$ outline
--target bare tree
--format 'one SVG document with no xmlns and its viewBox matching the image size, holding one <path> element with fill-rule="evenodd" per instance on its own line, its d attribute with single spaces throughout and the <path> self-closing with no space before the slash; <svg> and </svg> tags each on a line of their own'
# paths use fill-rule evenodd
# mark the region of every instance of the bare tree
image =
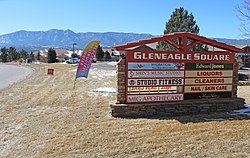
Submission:
<svg viewBox="0 0 250 158">
<path fill-rule="evenodd" d="M 237 6 L 236 9 L 237 10 L 239 14 L 238 16 L 239 18 L 242 22 L 241 26 L 241 30 L 244 36 L 250 36 L 250 26 L 249 28 L 250 20 L 250 0 L 245 0 L 242 4 Z"/>
</svg>

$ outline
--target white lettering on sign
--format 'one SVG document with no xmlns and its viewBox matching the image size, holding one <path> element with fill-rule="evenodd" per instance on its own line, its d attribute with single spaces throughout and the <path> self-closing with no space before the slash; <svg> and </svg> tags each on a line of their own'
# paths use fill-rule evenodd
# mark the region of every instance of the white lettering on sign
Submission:
<svg viewBox="0 0 250 158">
<path fill-rule="evenodd" d="M 189 61 L 193 60 L 206 61 L 230 61 L 230 56 L 229 54 L 225 54 L 207 53 L 193 53 L 195 54 L 187 53 L 177 53 L 179 52 L 172 53 L 168 53 L 154 52 L 150 53 L 140 52 L 134 52 L 133 56 L 134 60 L 184 60 Z"/>
<path fill-rule="evenodd" d="M 197 63 L 196 66 L 196 68 L 201 69 L 207 69 L 205 68 L 214 69 L 224 69 L 224 64 L 213 64 L 205 65 L 207 64 L 203 65 L 202 63 Z"/>
<path fill-rule="evenodd" d="M 183 85 L 183 83 L 184 79 L 182 78 L 177 78 L 171 79 L 171 78 L 169 79 L 128 79 L 128 86 L 159 86 L 176 85 Z"/>
<path fill-rule="evenodd" d="M 146 53 L 138 52 L 134 52 L 134 59 L 141 60 L 145 60 L 147 59 L 153 60 L 155 59 L 160 60 L 164 59 L 162 60 L 192 60 L 192 54 L 187 54 L 171 53 Z"/>
<path fill-rule="evenodd" d="M 158 102 L 175 101 L 179 101 L 183 100 L 183 94 L 162 94 L 160 95 L 128 95 L 127 100 L 127 102 L 131 103 L 144 102 Z"/>
<path fill-rule="evenodd" d="M 221 54 L 217 55 L 216 53 L 207 54 L 195 53 L 194 56 L 194 60 L 198 60 L 211 61 L 229 61 L 230 57 L 229 59 L 229 55 Z"/>
</svg>

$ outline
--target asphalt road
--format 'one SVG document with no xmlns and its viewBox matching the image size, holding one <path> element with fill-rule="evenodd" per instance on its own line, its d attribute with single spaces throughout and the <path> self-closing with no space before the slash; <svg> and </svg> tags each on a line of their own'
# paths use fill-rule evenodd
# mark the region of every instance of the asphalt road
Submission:
<svg viewBox="0 0 250 158">
<path fill-rule="evenodd" d="M 30 75 L 33 71 L 32 69 L 27 67 L 16 65 L 10 65 L 0 64 L 0 89 L 1 89 L 5 88 L 14 83 L 22 80 L 26 78 L 26 76 Z"/>
</svg>

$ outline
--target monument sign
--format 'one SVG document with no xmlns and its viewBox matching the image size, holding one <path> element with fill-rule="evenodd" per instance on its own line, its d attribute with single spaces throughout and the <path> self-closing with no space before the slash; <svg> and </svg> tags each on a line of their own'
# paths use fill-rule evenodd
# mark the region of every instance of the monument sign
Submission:
<svg viewBox="0 0 250 158">
<path fill-rule="evenodd" d="M 118 62 L 117 71 L 117 83 L 118 87 L 117 102 L 110 104 L 112 116 L 127 117 L 137 117 L 157 115 L 170 115 L 168 116 L 202 113 L 228 111 L 238 109 L 244 107 L 244 99 L 237 97 L 237 78 L 238 68 L 235 59 L 235 53 L 245 51 L 236 47 L 211 39 L 190 33 L 183 32 L 174 33 L 119 45 L 112 47 L 117 50 L 125 52 L 125 57 Z M 161 51 L 150 48 L 145 45 L 154 43 L 164 41 L 174 48 L 174 51 Z M 221 51 L 214 51 L 200 52 L 190 51 L 198 44 L 204 44 L 218 49 Z"/>
</svg>

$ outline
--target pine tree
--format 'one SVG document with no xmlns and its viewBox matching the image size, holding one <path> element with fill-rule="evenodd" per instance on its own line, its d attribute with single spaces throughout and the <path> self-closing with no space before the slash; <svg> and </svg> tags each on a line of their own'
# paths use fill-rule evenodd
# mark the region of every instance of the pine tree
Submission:
<svg viewBox="0 0 250 158">
<path fill-rule="evenodd" d="M 30 55 L 29 55 L 32 61 L 35 60 L 34 53 L 32 52 L 31 51 Z"/>
<path fill-rule="evenodd" d="M 107 51 L 104 53 L 104 57 L 105 61 L 110 61 L 111 59 L 110 53 Z"/>
<path fill-rule="evenodd" d="M 1 48 L 1 53 L 0 58 L 1 56 L 1 61 L 4 63 L 8 61 L 8 50 L 5 46 L 4 48 Z"/>
<path fill-rule="evenodd" d="M 23 48 L 20 52 L 20 57 L 24 59 L 25 61 L 28 56 L 27 50 L 26 52 Z"/>
<path fill-rule="evenodd" d="M 192 13 L 189 14 L 187 10 L 186 10 L 182 7 L 178 8 L 175 9 L 175 10 L 170 17 L 170 18 L 167 23 L 166 21 L 166 26 L 164 30 L 164 34 L 169 34 L 175 32 L 187 32 L 191 33 L 198 34 L 200 29 L 196 23 L 196 22 Z M 176 50 L 164 41 L 162 41 L 158 43 L 157 48 L 159 50 Z M 204 51 L 208 48 L 206 48 L 201 44 L 199 44 L 197 45 L 190 50 L 192 51 Z M 174 40 L 176 42 L 177 40 L 178 39 Z"/>
<path fill-rule="evenodd" d="M 8 56 L 10 61 L 12 61 L 16 60 L 20 58 L 20 54 L 17 52 L 15 47 L 10 47 L 8 50 Z"/>
<path fill-rule="evenodd" d="M 104 57 L 104 53 L 100 45 L 99 45 L 97 49 L 96 56 L 97 60 L 99 61 L 103 59 Z"/>
<path fill-rule="evenodd" d="M 41 55 L 40 52 L 41 51 L 38 51 L 37 56 L 37 60 L 40 60 Z"/>
<path fill-rule="evenodd" d="M 53 48 L 49 48 L 48 53 L 48 63 L 52 63 L 56 62 L 56 58 L 57 56 L 55 50 Z"/>
<path fill-rule="evenodd" d="M 76 54 L 75 52 L 71 54 L 71 58 L 77 58 L 78 57 L 77 52 Z"/>
</svg>

